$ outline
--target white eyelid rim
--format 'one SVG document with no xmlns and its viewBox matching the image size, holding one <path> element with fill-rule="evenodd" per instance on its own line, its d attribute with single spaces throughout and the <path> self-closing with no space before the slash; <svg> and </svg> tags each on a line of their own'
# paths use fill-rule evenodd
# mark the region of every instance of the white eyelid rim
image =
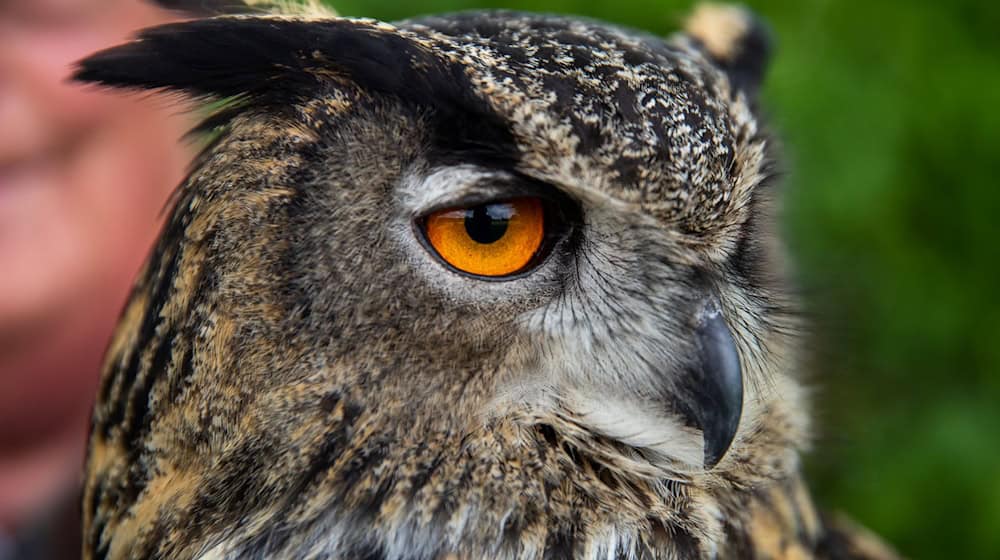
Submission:
<svg viewBox="0 0 1000 560">
<path fill-rule="evenodd" d="M 431 211 L 453 204 L 464 196 L 477 192 L 492 194 L 493 190 L 480 186 L 488 183 L 487 179 L 511 177 L 508 173 L 487 169 L 473 165 L 458 165 L 436 168 L 425 174 L 410 173 L 403 180 L 403 204 L 414 217 L 424 215 Z"/>
</svg>

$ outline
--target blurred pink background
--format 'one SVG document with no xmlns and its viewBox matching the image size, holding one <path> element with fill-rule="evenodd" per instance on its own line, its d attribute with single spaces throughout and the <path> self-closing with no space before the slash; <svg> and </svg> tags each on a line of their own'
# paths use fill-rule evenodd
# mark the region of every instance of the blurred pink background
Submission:
<svg viewBox="0 0 1000 560">
<path fill-rule="evenodd" d="M 192 153 L 180 139 L 191 123 L 180 102 L 100 90 L 66 81 L 75 62 L 90 53 L 126 40 L 135 30 L 179 17 L 135 0 L 0 0 L 0 559 L 12 548 L 15 536 L 53 513 L 58 504 L 75 502 L 89 413 L 104 349 L 133 280 L 159 228 L 165 201 L 181 179 Z"/>
</svg>

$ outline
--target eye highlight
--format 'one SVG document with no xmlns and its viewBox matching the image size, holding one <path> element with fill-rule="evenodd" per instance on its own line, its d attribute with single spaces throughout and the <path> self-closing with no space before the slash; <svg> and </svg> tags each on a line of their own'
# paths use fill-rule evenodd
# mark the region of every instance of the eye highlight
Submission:
<svg viewBox="0 0 1000 560">
<path fill-rule="evenodd" d="M 546 240 L 546 210 L 543 201 L 536 197 L 524 197 L 503 201 L 491 202 L 475 206 L 437 211 L 427 216 L 422 225 L 427 242 L 440 258 L 459 271 L 476 276 L 495 278 L 505 277 L 523 271 L 536 261 Z"/>
</svg>

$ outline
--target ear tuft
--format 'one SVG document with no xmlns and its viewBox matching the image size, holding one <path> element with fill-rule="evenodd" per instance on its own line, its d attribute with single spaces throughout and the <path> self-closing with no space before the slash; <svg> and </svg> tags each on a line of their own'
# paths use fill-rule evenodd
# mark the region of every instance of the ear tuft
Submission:
<svg viewBox="0 0 1000 560">
<path fill-rule="evenodd" d="M 238 18 L 222 17 L 163 25 L 143 30 L 134 41 L 93 54 L 78 63 L 73 79 L 113 87 L 137 89 L 168 89 L 206 97 L 225 98 L 237 96 L 260 97 L 273 92 L 281 94 L 301 88 L 304 82 L 315 82 L 315 77 L 303 68 L 308 61 L 302 54 L 303 31 L 296 28 L 304 26 L 295 22 L 272 22 L 265 18 Z"/>
<path fill-rule="evenodd" d="M 741 6 L 714 4 L 700 4 L 686 21 L 685 30 L 688 35 L 700 43 L 709 56 L 728 74 L 735 87 L 744 90 L 753 98 L 759 88 L 768 64 L 772 49 L 772 43 L 769 31 L 762 21 L 749 10 Z"/>
<path fill-rule="evenodd" d="M 239 0 L 154 0 L 153 3 L 166 10 L 181 12 L 190 15 L 202 17 L 229 14 L 234 14 L 247 13 L 251 8 L 245 3 Z"/>
<path fill-rule="evenodd" d="M 488 105 L 475 94 L 464 66 L 440 57 L 434 45 L 419 40 L 388 25 L 371 20 L 328 18 L 317 20 L 267 16 L 263 17 L 225 16 L 164 25 L 144 30 L 131 42 L 96 53 L 78 63 L 73 79 L 77 81 L 133 90 L 170 90 L 199 98 L 239 100 L 239 108 L 283 109 L 333 88 L 347 88 L 375 96 L 388 96 L 445 114 L 492 114 Z"/>
</svg>

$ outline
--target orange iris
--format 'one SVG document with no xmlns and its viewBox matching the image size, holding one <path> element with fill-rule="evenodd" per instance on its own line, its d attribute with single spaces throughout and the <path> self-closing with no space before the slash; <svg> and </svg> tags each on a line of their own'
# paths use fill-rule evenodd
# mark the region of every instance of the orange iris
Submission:
<svg viewBox="0 0 1000 560">
<path fill-rule="evenodd" d="M 489 203 L 473 207 L 443 210 L 429 215 L 425 224 L 427 239 L 439 256 L 456 269 L 478 276 L 501 277 L 515 273 L 526 267 L 537 253 L 544 239 L 544 206 L 539 198 L 519 198 L 508 201 Z"/>
</svg>

